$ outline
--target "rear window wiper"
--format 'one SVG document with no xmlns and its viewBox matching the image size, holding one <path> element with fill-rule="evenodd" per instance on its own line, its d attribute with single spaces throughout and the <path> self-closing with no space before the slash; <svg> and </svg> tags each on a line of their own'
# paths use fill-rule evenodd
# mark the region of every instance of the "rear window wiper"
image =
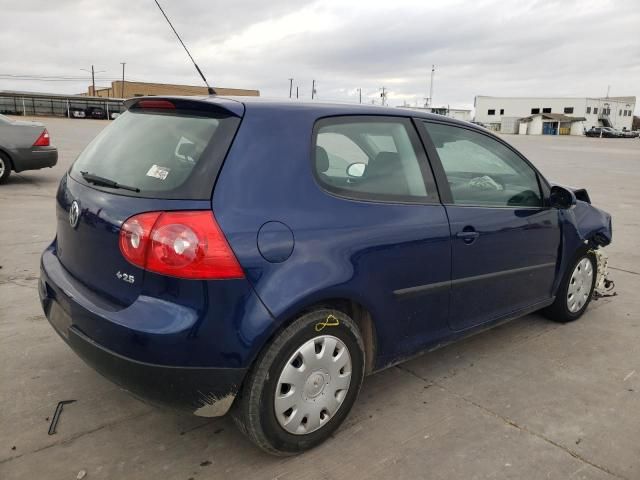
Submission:
<svg viewBox="0 0 640 480">
<path fill-rule="evenodd" d="M 86 181 L 94 184 L 100 186 L 104 186 L 116 189 L 122 189 L 136 192 L 140 192 L 140 188 L 124 185 L 104 177 L 99 176 L 93 174 L 86 171 L 80 171 L 81 175 Z"/>
</svg>

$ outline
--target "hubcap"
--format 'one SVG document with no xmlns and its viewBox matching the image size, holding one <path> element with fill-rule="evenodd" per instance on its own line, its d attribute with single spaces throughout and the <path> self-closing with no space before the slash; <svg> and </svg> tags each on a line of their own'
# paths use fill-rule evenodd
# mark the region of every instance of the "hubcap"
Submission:
<svg viewBox="0 0 640 480">
<path fill-rule="evenodd" d="M 300 435 L 310 433 L 320 428 L 334 416 L 342 404 L 349 389 L 352 370 L 351 357 L 345 344 L 338 338 L 328 335 L 322 335 L 309 340 L 296 350 L 284 366 L 277 382 L 274 402 L 275 414 L 280 425 L 289 433 Z"/>
<path fill-rule="evenodd" d="M 581 310 L 588 300 L 591 291 L 593 276 L 593 267 L 591 262 L 587 257 L 583 257 L 576 266 L 570 278 L 567 296 L 567 307 L 571 313 L 575 313 Z"/>
<path fill-rule="evenodd" d="M 5 165 L 4 161 L 0 156 L 0 177 L 2 177 L 5 172 Z"/>
</svg>

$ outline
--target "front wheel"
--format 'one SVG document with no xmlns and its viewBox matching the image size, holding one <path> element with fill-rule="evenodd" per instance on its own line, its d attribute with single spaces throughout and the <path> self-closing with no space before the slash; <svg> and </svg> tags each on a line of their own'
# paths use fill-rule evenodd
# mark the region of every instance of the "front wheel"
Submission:
<svg viewBox="0 0 640 480">
<path fill-rule="evenodd" d="M 595 254 L 591 251 L 584 251 L 579 253 L 574 261 L 567 270 L 558 289 L 557 295 L 553 304 L 543 311 L 548 318 L 561 323 L 566 323 L 576 320 L 582 316 L 591 300 L 595 286 L 597 274 L 597 260 Z"/>
<path fill-rule="evenodd" d="M 338 428 L 348 414 L 355 401 L 363 380 L 365 359 L 361 335 L 354 321 L 348 315 L 336 310 L 320 309 L 301 316 L 277 336 L 256 361 L 234 405 L 232 414 L 241 431 L 257 446 L 269 453 L 279 455 L 290 455 L 307 450 L 323 442 Z"/>
</svg>

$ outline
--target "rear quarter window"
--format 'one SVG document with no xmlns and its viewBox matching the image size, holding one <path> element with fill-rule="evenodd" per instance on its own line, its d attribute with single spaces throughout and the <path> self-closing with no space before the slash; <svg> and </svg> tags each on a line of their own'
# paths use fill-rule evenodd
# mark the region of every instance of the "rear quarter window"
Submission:
<svg viewBox="0 0 640 480">
<path fill-rule="evenodd" d="M 138 193 L 117 189 L 119 194 L 158 198 L 208 199 L 211 195 L 214 182 L 239 123 L 239 119 L 222 113 L 209 116 L 196 115 L 185 112 L 127 111 L 101 132 L 82 152 L 71 169 L 71 176 L 76 180 L 83 182 L 81 172 L 86 172 L 115 181 L 120 184 L 138 188 Z"/>
<path fill-rule="evenodd" d="M 349 198 L 373 201 L 412 203 L 434 203 L 438 201 L 436 190 L 425 155 L 414 128 L 410 120 L 402 117 L 368 117 L 355 115 L 320 119 L 315 125 L 313 139 L 313 164 L 315 176 L 321 186 L 332 193 Z"/>
</svg>

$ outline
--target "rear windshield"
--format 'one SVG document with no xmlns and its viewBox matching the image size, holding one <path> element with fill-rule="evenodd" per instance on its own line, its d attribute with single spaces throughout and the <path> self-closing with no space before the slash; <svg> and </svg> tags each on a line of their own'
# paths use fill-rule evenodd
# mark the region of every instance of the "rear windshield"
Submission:
<svg viewBox="0 0 640 480">
<path fill-rule="evenodd" d="M 95 188 L 104 189 L 114 193 L 155 198 L 207 199 L 211 197 L 212 188 L 225 155 L 231 143 L 239 122 L 238 118 L 221 114 L 213 116 L 192 115 L 188 113 L 145 111 L 127 111 L 101 132 L 82 152 L 72 167 L 71 177 L 86 184 L 82 172 L 105 178 L 124 186 L 138 188 L 139 192 L 122 189 L 116 189 L 90 184 Z"/>
</svg>

